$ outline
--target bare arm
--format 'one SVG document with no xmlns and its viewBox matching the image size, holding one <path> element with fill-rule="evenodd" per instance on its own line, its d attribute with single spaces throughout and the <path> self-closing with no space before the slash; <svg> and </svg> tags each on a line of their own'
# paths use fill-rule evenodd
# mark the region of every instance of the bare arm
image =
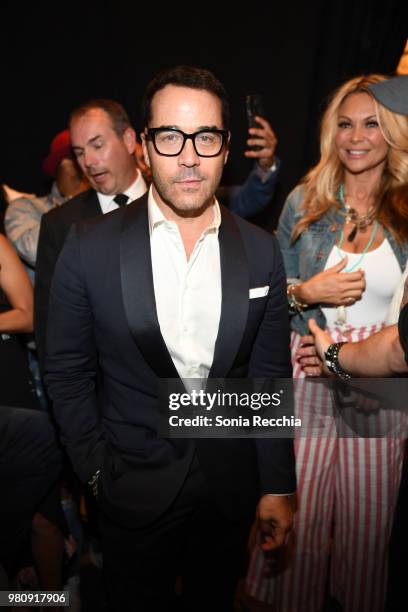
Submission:
<svg viewBox="0 0 408 612">
<path fill-rule="evenodd" d="M 11 333 L 22 332 L 30 332 L 33 328 L 33 289 L 29 278 L 22 264 L 13 248 L 4 236 L 0 235 L 0 285 L 10 303 L 11 309 L 0 314 L 0 332 L 7 332 Z"/>
<path fill-rule="evenodd" d="M 388 376 L 408 372 L 408 368 L 400 342 L 397 325 L 393 325 L 374 334 L 365 340 L 354 343 L 348 343 L 341 347 L 339 355 L 339 362 L 342 368 L 352 376 L 369 377 L 375 377 Z M 310 320 L 309 327 L 314 337 L 316 350 L 319 357 L 324 361 L 324 353 L 332 342 L 330 336 L 318 327 L 314 320 Z"/>
<path fill-rule="evenodd" d="M 388 376 L 408 372 L 408 367 L 405 361 L 404 354 L 399 340 L 398 329 L 397 325 L 393 325 L 375 334 L 363 341 L 356 343 L 345 344 L 341 349 L 339 355 L 339 362 L 343 369 L 354 376 L 368 377 L 381 376 Z"/>
</svg>

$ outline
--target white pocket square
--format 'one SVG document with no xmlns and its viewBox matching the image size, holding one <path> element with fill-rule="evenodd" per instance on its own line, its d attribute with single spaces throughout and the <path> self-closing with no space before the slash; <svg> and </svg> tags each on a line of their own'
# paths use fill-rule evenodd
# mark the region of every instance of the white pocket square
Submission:
<svg viewBox="0 0 408 612">
<path fill-rule="evenodd" d="M 265 285 L 267 286 L 253 288 L 249 290 L 249 299 L 264 297 L 268 294 L 269 290 L 269 285 Z"/>
</svg>

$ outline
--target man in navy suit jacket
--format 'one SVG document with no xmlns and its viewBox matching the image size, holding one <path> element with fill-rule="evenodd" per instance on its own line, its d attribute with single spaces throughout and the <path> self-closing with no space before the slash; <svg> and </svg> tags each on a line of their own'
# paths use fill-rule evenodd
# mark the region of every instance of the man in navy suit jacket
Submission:
<svg viewBox="0 0 408 612">
<path fill-rule="evenodd" d="M 35 266 L 35 334 L 41 369 L 44 364 L 49 293 L 56 262 L 72 225 L 80 220 L 93 218 L 118 206 L 115 202 L 100 202 L 104 195 L 110 195 L 112 200 L 119 193 L 129 194 L 128 203 L 142 195 L 147 189 L 144 177 L 135 165 L 135 155 L 143 174 L 147 166 L 137 153 L 139 149 L 136 140 L 136 136 L 125 109 L 118 103 L 112 100 L 100 99 L 88 102 L 75 109 L 72 114 L 73 118 L 87 110 L 103 111 L 103 113 L 87 113 L 87 120 L 95 136 L 102 117 L 105 129 L 110 123 L 116 136 L 114 144 L 106 154 L 103 149 L 95 147 L 94 152 L 98 151 L 98 163 L 91 157 L 79 159 L 82 170 L 92 187 L 62 205 L 54 208 L 42 217 Z M 260 128 L 251 128 L 247 145 L 253 144 L 255 137 L 259 150 L 255 151 L 247 150 L 245 155 L 254 159 L 255 163 L 244 184 L 237 186 L 221 186 L 217 191 L 217 196 L 233 212 L 245 218 L 253 216 L 263 211 L 272 198 L 279 173 L 280 161 L 275 155 L 277 140 L 271 127 L 265 119 L 257 118 L 262 123 Z M 108 171 L 107 176 L 117 177 L 116 183 L 98 180 L 97 166 Z M 150 183 L 150 175 L 146 180 Z"/>
<path fill-rule="evenodd" d="M 214 197 L 228 154 L 228 105 L 223 87 L 209 71 L 188 67 L 179 67 L 159 74 L 148 86 L 145 98 L 144 152 L 154 179 L 148 195 L 111 213 L 74 227 L 59 257 L 51 289 L 46 367 L 46 380 L 65 447 L 80 478 L 91 485 L 98 498 L 105 568 L 112 609 L 168 610 L 176 576 L 182 575 L 185 610 L 232 610 L 234 589 L 243 567 L 248 530 L 257 511 L 265 551 L 283 544 L 292 522 L 291 494 L 296 490 L 292 440 L 282 439 L 174 439 L 159 436 L 159 378 L 291 377 L 285 273 L 276 238 L 221 208 Z M 78 116 L 71 126 L 72 143 L 78 157 L 91 155 L 94 142 L 88 131 L 86 115 Z M 98 418 L 94 378 L 99 367 L 104 378 L 102 420 Z M 109 146 L 109 132 L 103 136 L 103 146 Z"/>
</svg>

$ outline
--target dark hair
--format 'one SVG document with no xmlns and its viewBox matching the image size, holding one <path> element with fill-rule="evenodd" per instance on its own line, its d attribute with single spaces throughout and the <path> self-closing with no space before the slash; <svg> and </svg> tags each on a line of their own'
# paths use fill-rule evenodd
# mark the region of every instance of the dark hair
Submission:
<svg viewBox="0 0 408 612">
<path fill-rule="evenodd" d="M 108 99 L 104 99 L 93 99 L 86 102 L 77 107 L 71 112 L 69 120 L 69 125 L 71 125 L 72 121 L 81 117 L 93 109 L 100 109 L 107 113 L 111 120 L 113 128 L 118 136 L 122 136 L 125 130 L 132 127 L 130 121 L 128 114 L 121 104 L 115 101 Z"/>
<path fill-rule="evenodd" d="M 163 70 L 156 75 L 149 83 L 146 88 L 142 103 L 142 114 L 143 126 L 147 126 L 151 117 L 151 105 L 154 95 L 163 88 L 168 85 L 172 85 L 207 91 L 211 93 L 221 101 L 223 127 L 228 130 L 230 116 L 228 96 L 224 87 L 218 79 L 208 70 L 191 66 L 182 65 L 172 68 Z"/>
</svg>

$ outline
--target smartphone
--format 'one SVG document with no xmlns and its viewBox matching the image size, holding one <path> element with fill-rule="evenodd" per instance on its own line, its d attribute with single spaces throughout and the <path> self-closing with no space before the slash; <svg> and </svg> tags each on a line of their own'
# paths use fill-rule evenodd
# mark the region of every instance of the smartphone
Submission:
<svg viewBox="0 0 408 612">
<path fill-rule="evenodd" d="M 262 126 L 255 120 L 255 116 L 260 116 L 264 117 L 264 111 L 263 96 L 260 94 L 250 94 L 246 96 L 246 110 L 248 122 L 248 127 L 255 128 Z M 262 147 L 257 145 L 253 145 L 247 148 L 253 151 L 258 151 L 262 149 Z M 254 136 L 251 137 L 254 138 Z"/>
</svg>

